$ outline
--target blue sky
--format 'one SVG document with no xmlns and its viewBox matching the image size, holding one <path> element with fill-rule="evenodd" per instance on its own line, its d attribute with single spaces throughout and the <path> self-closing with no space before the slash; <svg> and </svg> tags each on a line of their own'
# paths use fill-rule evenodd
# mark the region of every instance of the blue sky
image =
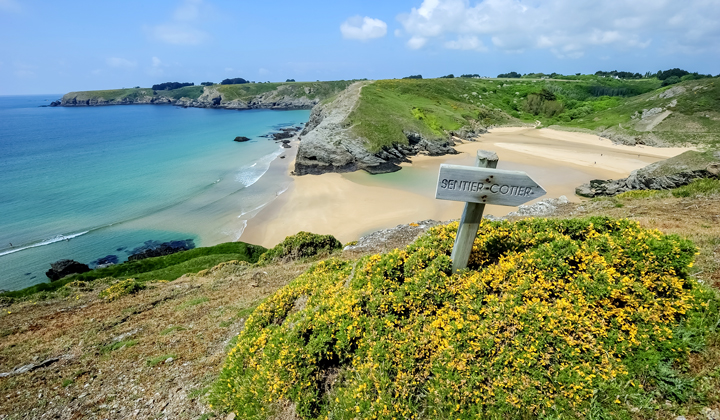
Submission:
<svg viewBox="0 0 720 420">
<path fill-rule="evenodd" d="M 435 77 L 447 74 L 475 73 L 491 76 L 510 71 L 527 72 L 590 73 L 600 70 L 653 71 L 675 67 L 714 75 L 720 73 L 720 0 L 688 0 L 683 2 L 659 0 L 618 1 L 556 0 L 531 1 L 499 0 L 299 1 L 154 0 L 150 1 L 66 1 L 0 0 L 0 95 L 44 93 L 62 94 L 69 91 L 144 86 L 167 81 L 193 82 L 216 81 L 239 76 L 254 81 L 317 80 L 398 78 L 412 74 Z"/>
</svg>

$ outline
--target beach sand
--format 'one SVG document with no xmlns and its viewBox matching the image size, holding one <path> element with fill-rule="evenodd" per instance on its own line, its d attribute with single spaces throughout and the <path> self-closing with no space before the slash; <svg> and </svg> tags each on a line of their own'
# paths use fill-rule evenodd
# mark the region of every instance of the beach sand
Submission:
<svg viewBox="0 0 720 420">
<path fill-rule="evenodd" d="M 494 128 L 477 142 L 464 142 L 455 147 L 461 154 L 437 157 L 419 156 L 411 158 L 413 164 L 403 164 L 403 170 L 391 174 L 371 175 L 363 171 L 346 174 L 331 173 L 320 175 L 293 176 L 289 188 L 250 220 L 240 240 L 269 247 L 281 242 L 286 236 L 305 231 L 321 234 L 333 234 L 344 244 L 372 231 L 411 222 L 429 219 L 442 220 L 458 219 L 461 215 L 465 203 L 434 199 L 434 193 L 440 164 L 445 163 L 473 166 L 477 150 L 494 150 L 499 156 L 498 169 L 525 171 L 548 192 L 543 198 L 555 198 L 564 195 L 572 201 L 581 201 L 574 193 L 576 187 L 593 179 L 614 179 L 627 177 L 631 171 L 690 150 L 685 148 L 658 148 L 616 145 L 595 135 L 546 129 L 522 128 Z M 280 171 L 284 167 L 288 174 L 294 165 L 297 142 L 287 151 L 287 159 L 274 161 L 271 170 Z M 487 205 L 485 214 L 502 216 L 517 208 Z"/>
</svg>

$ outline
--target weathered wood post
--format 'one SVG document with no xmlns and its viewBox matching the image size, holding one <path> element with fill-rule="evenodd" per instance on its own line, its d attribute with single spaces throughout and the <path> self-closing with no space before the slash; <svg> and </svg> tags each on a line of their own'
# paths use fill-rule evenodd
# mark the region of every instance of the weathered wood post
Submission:
<svg viewBox="0 0 720 420">
<path fill-rule="evenodd" d="M 479 225 L 482 220 L 485 204 L 491 204 L 511 206 L 517 206 L 546 194 L 545 190 L 531 179 L 525 172 L 500 170 L 496 169 L 498 158 L 495 152 L 478 150 L 476 161 L 476 167 L 442 164 L 440 168 L 435 198 L 440 199 L 466 202 L 451 255 L 453 272 L 466 268 Z"/>
<path fill-rule="evenodd" d="M 485 203 L 466 202 L 462 216 L 460 220 L 457 234 L 451 256 L 453 273 L 466 267 L 472 250 L 472 246 L 482 219 L 485 207 Z M 495 152 L 483 150 L 478 150 L 475 163 L 475 167 L 496 169 L 499 158 Z"/>
</svg>

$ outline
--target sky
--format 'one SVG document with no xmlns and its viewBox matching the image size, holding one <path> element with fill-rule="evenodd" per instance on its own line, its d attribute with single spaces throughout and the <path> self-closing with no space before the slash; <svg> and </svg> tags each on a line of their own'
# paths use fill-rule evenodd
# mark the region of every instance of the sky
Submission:
<svg viewBox="0 0 720 420">
<path fill-rule="evenodd" d="M 0 95 L 37 94 L 61 94 L 71 91 L 143 86 L 166 82 L 219 82 L 223 79 L 240 77 L 253 81 L 372 79 L 397 78 L 419 74 L 426 78 L 469 73 L 493 77 L 510 71 L 572 74 L 615 70 L 645 73 L 677 67 L 706 74 L 720 74 L 720 0 L 622 0 L 384 0 L 298 1 L 148 0 L 98 1 L 0 0 Z"/>
</svg>

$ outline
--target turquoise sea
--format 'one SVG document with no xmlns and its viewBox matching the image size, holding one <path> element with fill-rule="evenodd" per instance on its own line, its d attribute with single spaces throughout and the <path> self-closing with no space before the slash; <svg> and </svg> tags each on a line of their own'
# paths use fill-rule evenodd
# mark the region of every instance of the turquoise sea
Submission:
<svg viewBox="0 0 720 420">
<path fill-rule="evenodd" d="M 0 96 L 0 289 L 13 290 L 48 281 L 44 273 L 54 261 L 66 258 L 89 264 L 108 255 L 115 255 L 123 262 L 132 250 L 150 241 L 194 240 L 196 247 L 238 240 L 248 220 L 266 204 L 286 189 L 290 181 L 280 176 L 259 183 L 272 161 L 285 152 L 277 143 L 261 136 L 280 128 L 306 123 L 310 111 L 280 111 L 262 110 L 240 111 L 149 105 L 66 108 L 42 107 L 61 95 Z M 237 136 L 248 136 L 252 141 L 242 143 L 231 141 Z"/>
</svg>

